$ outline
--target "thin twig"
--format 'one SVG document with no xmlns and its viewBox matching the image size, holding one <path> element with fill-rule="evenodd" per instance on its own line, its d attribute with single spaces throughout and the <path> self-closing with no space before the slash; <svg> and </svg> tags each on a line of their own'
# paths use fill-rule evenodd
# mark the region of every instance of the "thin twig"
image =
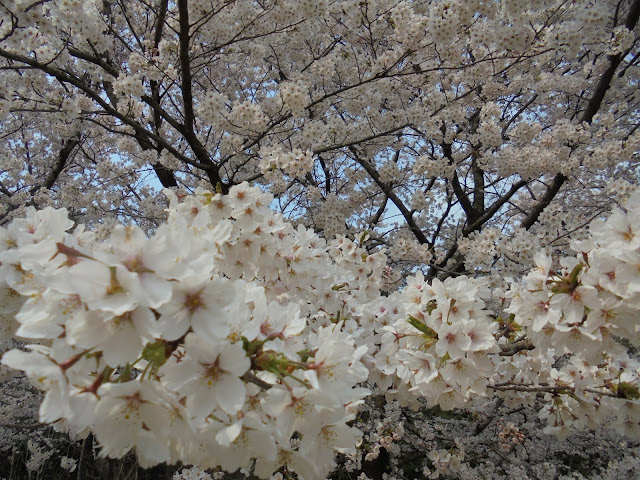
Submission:
<svg viewBox="0 0 640 480">
<path fill-rule="evenodd" d="M 240 378 L 246 382 L 253 383 L 258 386 L 264 390 L 270 390 L 273 386 L 273 385 L 261 379 L 251 372 L 248 371 Z"/>
</svg>

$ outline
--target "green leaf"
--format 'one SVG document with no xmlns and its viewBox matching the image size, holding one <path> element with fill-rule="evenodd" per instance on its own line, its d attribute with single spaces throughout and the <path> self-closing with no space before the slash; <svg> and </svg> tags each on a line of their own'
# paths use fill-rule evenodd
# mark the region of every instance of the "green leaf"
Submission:
<svg viewBox="0 0 640 480">
<path fill-rule="evenodd" d="M 637 385 L 627 382 L 619 382 L 615 390 L 618 397 L 621 398 L 633 400 L 637 400 L 640 399 L 640 391 Z"/>
<path fill-rule="evenodd" d="M 438 337 L 437 333 L 423 322 L 409 314 L 409 318 L 407 320 L 410 324 L 423 333 L 423 336 L 428 339 L 437 339 Z"/>
</svg>

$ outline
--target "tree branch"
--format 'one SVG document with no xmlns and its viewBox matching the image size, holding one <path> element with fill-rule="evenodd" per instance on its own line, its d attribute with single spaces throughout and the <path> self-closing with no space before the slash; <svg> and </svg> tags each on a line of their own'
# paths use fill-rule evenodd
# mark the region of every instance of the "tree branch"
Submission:
<svg viewBox="0 0 640 480">
<path fill-rule="evenodd" d="M 404 204 L 394 192 L 391 184 L 382 182 L 378 173 L 371 163 L 366 159 L 362 159 L 354 146 L 350 146 L 348 147 L 355 159 L 365 170 L 387 197 L 391 200 L 401 213 L 419 243 L 424 244 L 429 244 L 428 240 L 416 222 L 408 208 Z"/>
<path fill-rule="evenodd" d="M 193 106 L 192 78 L 189 54 L 190 36 L 189 32 L 190 28 L 188 12 L 188 0 L 178 0 L 179 24 L 179 58 L 181 69 L 181 92 L 183 101 L 184 117 L 184 125 L 179 130 L 185 138 L 199 162 L 206 167 L 204 169 L 207 174 L 210 182 L 214 188 L 220 187 L 223 193 L 228 193 L 229 186 L 222 182 L 219 172 L 219 168 L 214 164 L 209 155 L 207 150 L 198 139 L 194 130 L 195 120 L 195 114 Z"/>
</svg>

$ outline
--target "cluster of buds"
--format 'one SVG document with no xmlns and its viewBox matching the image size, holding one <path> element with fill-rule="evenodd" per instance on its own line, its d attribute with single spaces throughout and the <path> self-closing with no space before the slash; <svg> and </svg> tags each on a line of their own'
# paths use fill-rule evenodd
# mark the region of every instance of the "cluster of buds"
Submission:
<svg viewBox="0 0 640 480">
<path fill-rule="evenodd" d="M 500 419 L 498 422 L 498 427 L 500 430 L 498 434 L 499 439 L 498 441 L 500 449 L 505 452 L 509 452 L 518 445 L 521 445 L 524 441 L 525 436 L 523 432 L 521 432 L 519 428 L 510 422 L 504 423 L 504 419 Z"/>
</svg>

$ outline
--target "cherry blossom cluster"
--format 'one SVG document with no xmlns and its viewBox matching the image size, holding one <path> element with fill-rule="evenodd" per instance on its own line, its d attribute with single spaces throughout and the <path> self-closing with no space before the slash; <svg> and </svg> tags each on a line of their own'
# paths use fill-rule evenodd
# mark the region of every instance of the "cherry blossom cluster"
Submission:
<svg viewBox="0 0 640 480">
<path fill-rule="evenodd" d="M 506 423 L 502 420 L 498 422 L 498 428 L 500 428 L 499 435 L 498 433 L 500 449 L 506 452 L 511 451 L 514 447 L 523 443 L 525 437 L 518 427 L 511 422 Z"/>
<path fill-rule="evenodd" d="M 513 328 L 524 327 L 538 355 L 569 358 L 564 363 L 547 365 L 545 375 L 539 370 L 534 377 L 530 375 L 511 377 L 510 382 L 523 392 L 536 390 L 535 385 L 542 385 L 549 404 L 539 414 L 549 422 L 548 431 L 566 435 L 570 425 L 592 427 L 613 416 L 613 424 L 621 433 L 640 438 L 640 362 L 627 354 L 627 347 L 640 345 L 637 311 L 640 288 L 639 278 L 640 254 L 640 193 L 634 193 L 622 207 L 616 208 L 608 219 L 595 221 L 591 226 L 589 238 L 571 245 L 577 256 L 560 258 L 559 269 L 554 269 L 551 257 L 541 252 L 535 256 L 536 268 L 525 277 L 522 284 L 514 284 L 506 296 L 512 299 L 506 311 Z"/>
<path fill-rule="evenodd" d="M 627 435 L 638 437 L 638 363 L 631 353 L 638 344 L 638 197 L 587 228 L 638 187 L 639 0 L 454 1 L 338 0 L 178 0 L 174 1 L 16 0 L 0 3 L 0 131 L 3 139 L 0 193 L 0 346 L 15 348 L 14 334 L 32 345 L 4 354 L 1 375 L 8 366 L 21 368 L 45 394 L 39 418 L 61 429 L 96 432 L 104 456 L 117 457 L 135 449 L 144 465 L 179 461 L 280 477 L 324 478 L 338 451 L 360 466 L 385 448 L 393 456 L 412 425 L 392 434 L 390 424 L 404 422 L 399 410 L 360 435 L 351 422 L 368 389 L 412 407 L 461 407 L 479 396 L 495 395 L 508 406 L 536 407 L 552 434 L 609 423 Z M 430 475 L 462 475 L 456 450 L 430 444 Z M 508 423 L 501 426 L 504 446 L 521 437 Z M 170 187 L 168 213 L 156 187 Z M 270 210 L 278 207 L 292 222 Z"/>
<path fill-rule="evenodd" d="M 284 105 L 289 109 L 295 117 L 302 117 L 304 114 L 306 106 L 308 102 L 308 92 L 304 82 L 286 82 L 280 86 L 280 92 Z"/>
<path fill-rule="evenodd" d="M 260 153 L 261 159 L 261 166 L 263 173 L 276 168 L 281 170 L 291 177 L 302 177 L 313 169 L 313 158 L 310 152 L 296 148 L 289 152 L 284 151 L 281 147 L 268 147 L 261 149 Z"/>
<path fill-rule="evenodd" d="M 522 265 L 530 265 L 535 254 L 542 250 L 542 239 L 533 233 L 522 228 L 515 228 L 510 235 L 503 235 L 498 228 L 487 228 L 480 232 L 475 232 L 470 235 L 459 240 L 460 251 L 465 255 L 465 265 L 467 269 L 485 273 L 498 272 L 503 276 L 517 275 Z M 554 209 L 550 209 L 551 216 Z"/>
<path fill-rule="evenodd" d="M 408 284 L 402 291 L 391 295 L 389 304 L 395 306 L 388 312 L 382 301 L 378 310 L 370 309 L 378 335 L 373 361 L 378 375 L 376 379 L 381 387 L 392 387 L 401 403 L 411 404 L 418 398 L 425 399 L 429 405 L 438 405 L 446 410 L 461 407 L 472 398 L 485 395 L 488 377 L 496 370 L 488 355 L 500 351 L 494 335 L 498 329 L 498 324 L 490 317 L 484 301 L 491 293 L 483 282 L 463 276 L 442 281 L 435 279 L 429 285 L 420 272 L 406 279 Z"/>
<path fill-rule="evenodd" d="M 430 472 L 427 468 L 422 472 L 429 478 L 438 478 L 442 475 L 449 475 L 454 474 L 460 470 L 462 462 L 464 459 L 464 453 L 453 453 L 443 449 L 438 450 L 433 450 L 428 454 L 428 458 L 432 461 L 435 471 Z"/>
<path fill-rule="evenodd" d="M 406 260 L 428 264 L 433 258 L 432 248 L 425 244 L 420 244 L 408 235 L 402 235 L 406 232 L 401 232 L 395 237 L 395 241 L 392 249 L 390 249 L 390 255 L 393 260 Z"/>
<path fill-rule="evenodd" d="M 38 340 L 25 351 L 15 349 L 4 354 L 2 364 L 25 371 L 33 383 L 45 392 L 39 420 L 70 431 L 92 430 L 100 443 L 102 456 L 120 457 L 134 448 L 143 467 L 163 462 L 195 464 L 205 468 L 219 466 L 229 471 L 251 466 L 263 478 L 282 468 L 306 478 L 323 478 L 332 467 L 334 453 L 354 451 L 359 432 L 347 425 L 368 390 L 354 387 L 367 379 L 368 371 L 360 360 L 367 347 L 357 347 L 341 316 L 342 302 L 330 303 L 332 291 L 339 298 L 350 282 L 366 296 L 366 277 L 376 263 L 384 265 L 384 257 L 373 256 L 369 266 L 360 253 L 350 260 L 353 242 L 339 242 L 331 253 L 348 273 L 332 278 L 330 268 L 308 274 L 316 254 L 312 244 L 321 240 L 303 229 L 295 230 L 268 208 L 271 196 L 242 184 L 225 196 L 202 192 L 180 199 L 172 193 L 168 219 L 150 238 L 138 227 L 117 225 L 103 241 L 68 219 L 66 210 L 29 210 L 26 218 L 17 220 L 0 231 L 3 249 L 0 256 L 3 291 L 16 315 L 18 337 Z M 311 297 L 296 294 L 315 287 L 327 308 L 319 312 Z M 333 263 L 327 249 L 319 262 Z M 344 281 L 338 285 L 326 284 L 337 279 Z M 364 263 L 350 272 L 350 265 Z"/>
<path fill-rule="evenodd" d="M 630 6 L 608 1 L 542 2 L 406 2 L 342 0 L 323 1 L 273 0 L 261 2 L 168 2 L 166 9 L 151 8 L 147 1 L 124 4 L 95 1 L 55 0 L 44 2 L 10 1 L 0 6 L 0 114 L 6 136 L 0 208 L 1 222 L 24 213 L 24 205 L 65 206 L 83 223 L 135 219 L 145 228 L 154 228 L 162 215 L 149 183 L 192 190 L 253 181 L 277 196 L 286 212 L 295 211 L 296 220 L 330 238 L 370 228 L 376 242 L 390 216 L 407 228 L 410 210 L 420 229 L 436 236 L 431 243 L 446 252 L 430 260 L 425 250 L 396 256 L 403 265 L 428 263 L 447 268 L 446 251 L 460 247 L 459 207 L 483 224 L 481 229 L 499 229 L 507 238 L 544 194 L 545 175 L 566 174 L 585 187 L 559 190 L 558 207 L 575 206 L 574 215 L 540 215 L 532 231 L 547 243 L 588 222 L 596 205 L 605 212 L 612 204 L 601 179 L 631 178 L 625 172 L 636 163 L 640 134 L 629 105 L 638 104 L 637 68 L 632 52 L 638 36 Z M 623 56 L 596 114 L 590 119 L 582 114 L 615 55 Z M 522 274 L 530 259 L 511 256 L 522 249 L 518 241 L 507 251 L 507 274 Z M 468 271 L 487 271 L 485 259 L 468 255 Z M 405 206 L 397 216 L 391 204 Z"/>
</svg>

